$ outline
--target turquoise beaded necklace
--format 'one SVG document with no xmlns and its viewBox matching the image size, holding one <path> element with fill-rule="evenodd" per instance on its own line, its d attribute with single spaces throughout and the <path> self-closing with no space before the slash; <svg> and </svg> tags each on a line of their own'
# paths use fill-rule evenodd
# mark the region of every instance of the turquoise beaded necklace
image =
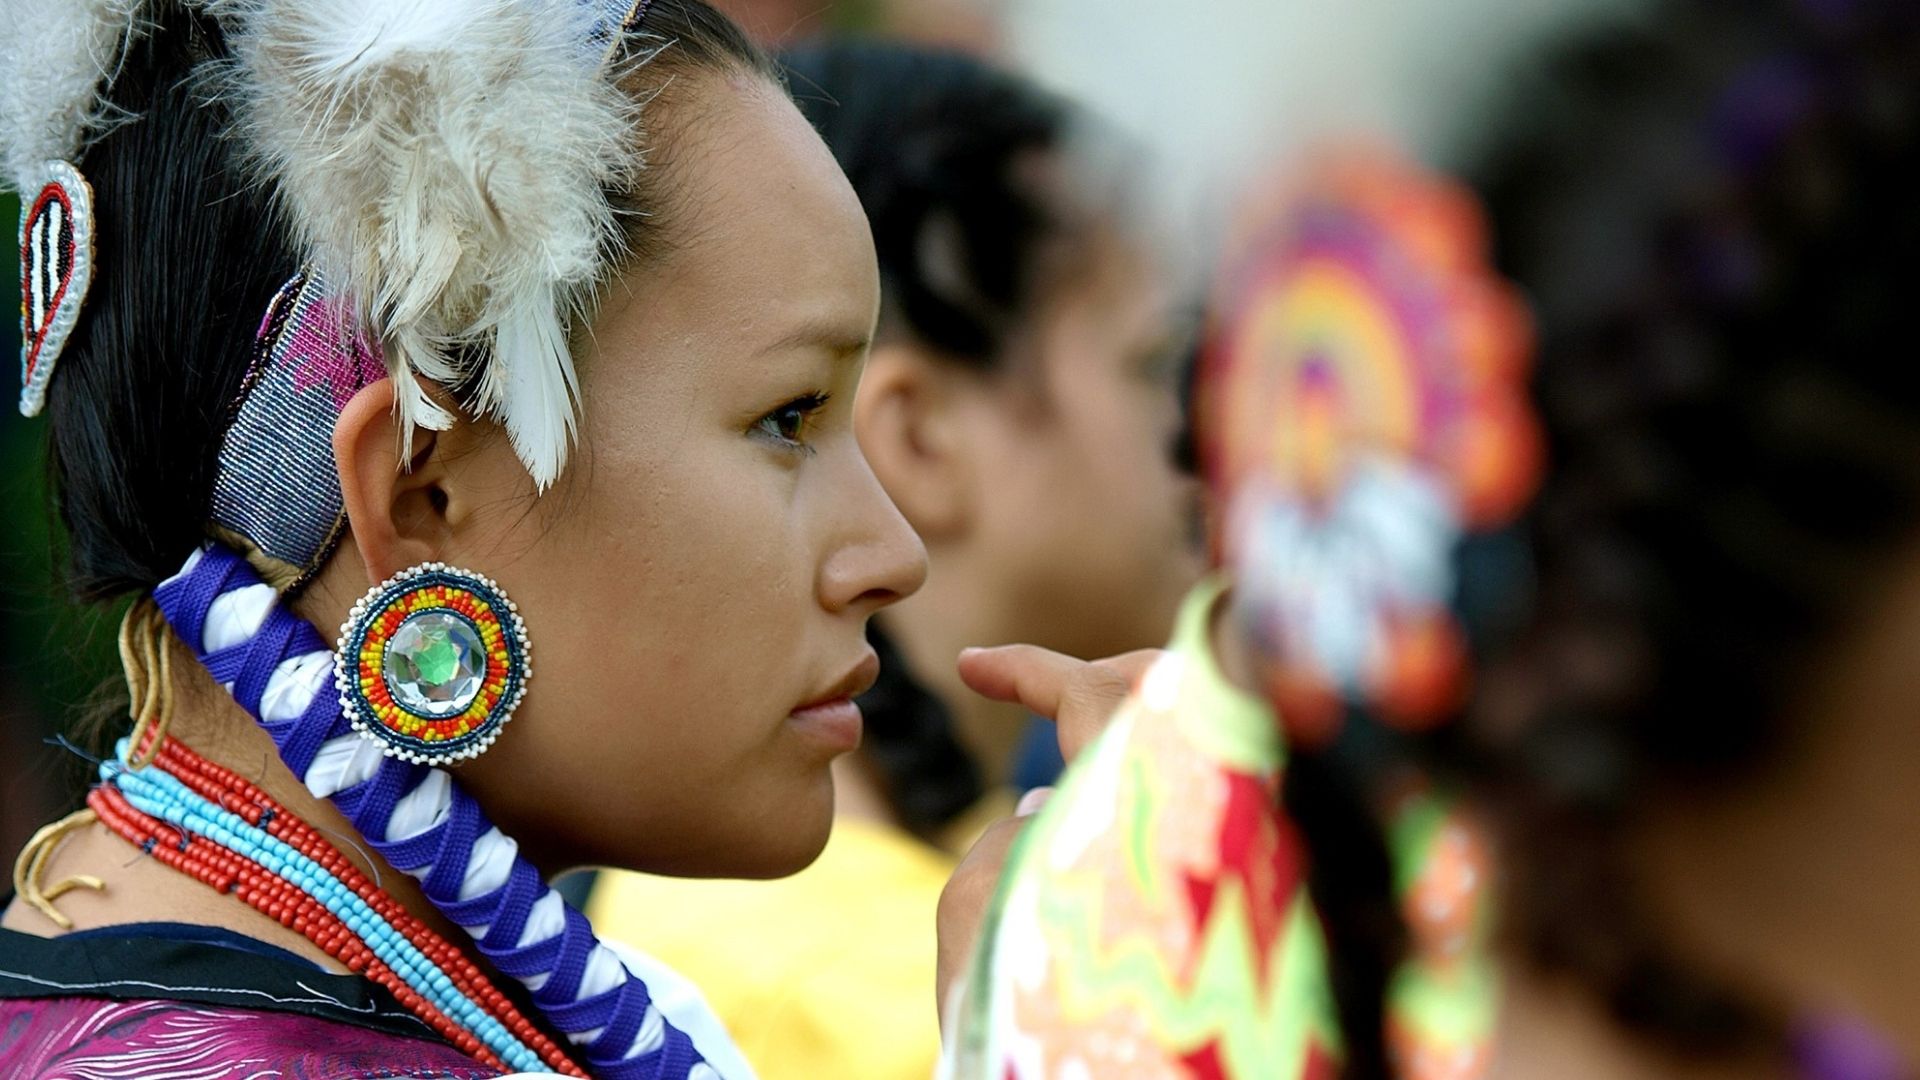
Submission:
<svg viewBox="0 0 1920 1080">
<path fill-rule="evenodd" d="M 534 1073 L 546 1069 L 539 1056 L 458 988 L 404 936 L 339 879 L 305 855 L 236 814 L 214 804 L 162 769 L 154 766 L 131 770 L 123 763 L 131 748 L 130 740 L 122 739 L 116 749 L 120 759 L 108 759 L 100 765 L 100 779 L 115 786 L 136 809 L 183 831 L 204 838 L 262 866 L 321 903 L 418 994 L 467 1029 L 513 1069 Z"/>
</svg>

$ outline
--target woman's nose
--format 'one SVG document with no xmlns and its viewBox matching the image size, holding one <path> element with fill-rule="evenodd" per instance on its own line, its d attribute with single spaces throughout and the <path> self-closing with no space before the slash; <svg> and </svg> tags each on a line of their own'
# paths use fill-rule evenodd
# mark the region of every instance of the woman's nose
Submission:
<svg viewBox="0 0 1920 1080">
<path fill-rule="evenodd" d="M 850 612 L 865 617 L 916 592 L 925 581 L 928 563 L 924 545 L 879 483 L 862 457 L 857 466 L 859 496 L 842 516 L 843 530 L 822 566 L 818 592 L 823 606 L 832 612 Z"/>
</svg>

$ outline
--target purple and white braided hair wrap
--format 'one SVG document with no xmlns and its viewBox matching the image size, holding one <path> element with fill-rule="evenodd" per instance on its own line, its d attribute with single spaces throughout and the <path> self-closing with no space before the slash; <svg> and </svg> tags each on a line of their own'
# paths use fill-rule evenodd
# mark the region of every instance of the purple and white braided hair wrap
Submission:
<svg viewBox="0 0 1920 1080">
<path fill-rule="evenodd" d="M 271 735 L 284 762 L 310 790 L 338 805 L 373 849 L 397 868 L 420 880 L 430 902 L 469 933 L 495 967 L 524 984 L 544 1018 L 584 1052 L 586 1068 L 602 1080 L 731 1080 L 751 1075 L 717 1024 L 691 1003 L 675 1010 L 677 1020 L 705 1028 L 701 1047 L 666 1015 L 646 983 L 595 936 L 585 916 L 567 905 L 446 771 L 385 757 L 378 744 L 352 730 L 332 689 L 333 653 L 315 628 L 288 610 L 239 554 L 212 544 L 191 556 L 181 571 L 155 589 L 155 599 L 174 631 L 236 700 Z"/>
</svg>

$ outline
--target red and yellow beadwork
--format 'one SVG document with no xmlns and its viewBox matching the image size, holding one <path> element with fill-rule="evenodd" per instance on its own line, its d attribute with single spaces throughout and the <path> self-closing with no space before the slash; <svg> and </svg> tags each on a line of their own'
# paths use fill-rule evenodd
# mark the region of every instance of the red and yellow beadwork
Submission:
<svg viewBox="0 0 1920 1080">
<path fill-rule="evenodd" d="M 336 682 L 345 714 L 355 729 L 381 742 L 387 754 L 429 764 L 475 757 L 489 746 L 523 696 L 530 673 L 527 633 L 516 609 L 495 583 L 477 574 L 434 563 L 410 569 L 370 591 L 354 609 L 342 631 L 336 658 Z"/>
</svg>

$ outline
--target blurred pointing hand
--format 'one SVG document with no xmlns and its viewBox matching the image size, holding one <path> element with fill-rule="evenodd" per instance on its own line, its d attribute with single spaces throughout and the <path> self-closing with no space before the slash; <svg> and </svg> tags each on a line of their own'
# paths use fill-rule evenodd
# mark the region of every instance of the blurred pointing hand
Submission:
<svg viewBox="0 0 1920 1080">
<path fill-rule="evenodd" d="M 998 647 L 967 649 L 959 655 L 958 670 L 964 682 L 974 691 L 992 700 L 1018 704 L 1057 724 L 1063 757 L 1070 763 L 1084 746 L 1095 738 L 1144 672 L 1161 654 L 1161 650 L 1140 650 L 1091 663 L 1033 645 L 1011 645 Z"/>
</svg>

